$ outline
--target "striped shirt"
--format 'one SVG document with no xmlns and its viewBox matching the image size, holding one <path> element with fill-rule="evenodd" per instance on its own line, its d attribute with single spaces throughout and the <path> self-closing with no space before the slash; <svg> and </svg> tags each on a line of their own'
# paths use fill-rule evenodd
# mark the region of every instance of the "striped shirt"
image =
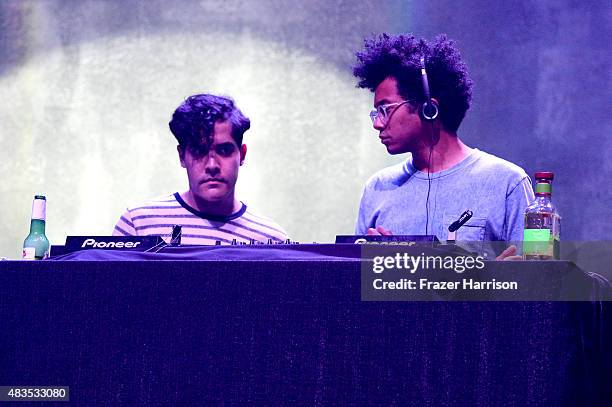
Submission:
<svg viewBox="0 0 612 407">
<path fill-rule="evenodd" d="M 130 236 L 161 235 L 166 241 L 170 241 L 173 225 L 182 225 L 181 245 L 215 245 L 218 240 L 222 244 L 231 244 L 234 238 L 239 243 L 250 243 L 252 239 L 257 242 L 268 243 L 270 238 L 273 243 L 283 242 L 288 238 L 286 233 L 280 226 L 270 219 L 259 216 L 250 211 L 243 202 L 240 211 L 228 216 L 209 215 L 192 208 L 181 197 L 179 193 L 161 197 L 130 208 L 121 216 L 114 228 L 113 236 Z"/>
</svg>

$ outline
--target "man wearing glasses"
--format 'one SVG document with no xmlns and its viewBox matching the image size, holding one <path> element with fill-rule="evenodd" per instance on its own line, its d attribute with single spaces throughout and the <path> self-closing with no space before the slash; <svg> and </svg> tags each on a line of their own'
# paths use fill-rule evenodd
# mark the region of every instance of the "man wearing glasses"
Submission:
<svg viewBox="0 0 612 407">
<path fill-rule="evenodd" d="M 465 65 L 453 42 L 441 35 L 432 43 L 411 36 L 382 34 L 366 40 L 364 49 L 356 53 L 357 61 L 352 72 L 359 79 L 358 86 L 374 92 L 374 109 L 370 115 L 381 142 L 390 154 L 410 153 L 405 162 L 379 171 L 368 180 L 361 199 L 355 234 L 378 234 L 435 235 L 441 240 L 453 239 L 472 242 L 497 241 L 517 242 L 522 240 L 524 210 L 533 198 L 531 181 L 523 169 L 507 161 L 464 144 L 456 133 L 470 105 L 472 84 Z M 474 215 L 454 235 L 449 236 L 448 227 L 468 209 Z M 503 255 L 514 255 L 517 248 L 511 247 Z"/>
<path fill-rule="evenodd" d="M 288 237 L 281 227 L 270 219 L 258 215 L 235 197 L 235 188 L 239 171 L 245 160 L 247 148 L 243 141 L 243 135 L 250 127 L 250 121 L 235 105 L 232 99 L 208 94 L 189 96 L 175 111 L 169 124 L 170 129 L 178 142 L 177 150 L 181 166 L 186 169 L 189 186 L 187 191 L 160 197 L 129 208 L 119 219 L 114 229 L 113 236 L 160 235 L 168 241 L 172 234 L 173 225 L 182 225 L 181 243 L 188 245 L 207 245 L 241 243 L 282 243 Z"/>
</svg>

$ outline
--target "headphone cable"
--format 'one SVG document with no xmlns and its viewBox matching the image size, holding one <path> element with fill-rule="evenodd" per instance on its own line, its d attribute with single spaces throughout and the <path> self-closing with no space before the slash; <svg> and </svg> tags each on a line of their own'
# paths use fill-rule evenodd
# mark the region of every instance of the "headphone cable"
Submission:
<svg viewBox="0 0 612 407">
<path fill-rule="evenodd" d="M 428 166 L 427 171 L 428 183 L 428 187 L 426 201 L 426 231 L 425 235 L 428 235 L 429 211 L 429 200 L 431 188 L 431 168 L 433 164 L 432 157 L 433 148 L 434 142 L 434 125 L 432 121 L 431 126 L 431 141 L 429 151 Z"/>
</svg>

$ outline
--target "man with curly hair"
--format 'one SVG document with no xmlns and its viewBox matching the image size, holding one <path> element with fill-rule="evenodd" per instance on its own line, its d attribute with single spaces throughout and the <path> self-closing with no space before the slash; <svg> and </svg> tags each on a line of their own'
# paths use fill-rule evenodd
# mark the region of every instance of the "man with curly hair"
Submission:
<svg viewBox="0 0 612 407">
<path fill-rule="evenodd" d="M 175 111 L 169 124 L 170 129 L 178 142 L 177 150 L 181 166 L 186 169 L 189 186 L 187 191 L 160 197 L 129 208 L 119 219 L 114 229 L 113 236 L 160 235 L 169 240 L 174 224 L 182 225 L 182 243 L 189 245 L 205 245 L 258 242 L 263 243 L 281 243 L 288 237 L 283 229 L 270 219 L 257 215 L 235 196 L 235 186 L 238 178 L 239 168 L 243 165 L 248 148 L 243 142 L 243 135 L 250 127 L 250 121 L 235 105 L 231 98 L 207 94 L 189 96 Z"/>
<path fill-rule="evenodd" d="M 394 35 L 382 34 L 365 40 L 365 48 L 356 53 L 357 61 L 352 71 L 359 81 L 357 86 L 374 92 L 374 109 L 370 115 L 381 142 L 390 154 L 410 153 L 404 162 L 377 172 L 367 182 L 361 200 L 356 227 L 356 234 L 380 234 L 435 235 L 443 241 L 449 238 L 448 227 L 467 210 L 472 211 L 473 217 L 450 237 L 457 240 L 474 242 L 495 241 L 522 241 L 523 211 L 533 198 L 531 181 L 523 169 L 505 160 L 466 145 L 458 136 L 458 129 L 470 105 L 472 93 L 472 82 L 455 44 L 444 35 L 440 35 L 432 42 L 409 35 Z M 515 254 L 516 249 L 511 247 L 503 256 Z"/>
</svg>

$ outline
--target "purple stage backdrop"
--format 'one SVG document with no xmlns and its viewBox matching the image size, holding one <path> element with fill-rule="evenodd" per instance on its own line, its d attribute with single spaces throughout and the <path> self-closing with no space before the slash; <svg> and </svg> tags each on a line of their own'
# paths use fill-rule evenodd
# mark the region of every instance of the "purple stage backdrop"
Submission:
<svg viewBox="0 0 612 407">
<path fill-rule="evenodd" d="M 554 197 L 562 216 L 563 240 L 606 240 L 612 233 L 612 197 L 608 186 L 612 168 L 606 157 L 612 146 L 610 114 L 610 7 L 603 1 L 518 1 L 507 3 L 473 1 L 365 1 L 361 2 L 327 1 L 289 2 L 276 0 L 240 1 L 183 1 L 174 3 L 158 0 L 90 1 L 49 1 L 7 0 L 0 2 L 0 160 L 0 204 L 4 229 L 0 237 L 0 256 L 17 257 L 27 231 L 30 202 L 34 193 L 48 193 L 48 234 L 53 243 L 61 243 L 66 235 L 108 234 L 125 205 L 186 187 L 167 126 L 170 113 L 187 94 L 204 90 L 232 94 L 254 122 L 246 141 L 251 149 L 238 186 L 241 198 L 284 226 L 295 240 L 324 242 L 353 229 L 358 201 L 365 180 L 376 170 L 402 159 L 387 155 L 367 117 L 372 101 L 368 91 L 356 89 L 349 68 L 363 37 L 376 32 L 411 32 L 430 38 L 442 31 L 457 40 L 475 81 L 473 105 L 459 131 L 466 143 L 519 164 L 530 174 L 537 170 L 555 171 Z"/>
</svg>

